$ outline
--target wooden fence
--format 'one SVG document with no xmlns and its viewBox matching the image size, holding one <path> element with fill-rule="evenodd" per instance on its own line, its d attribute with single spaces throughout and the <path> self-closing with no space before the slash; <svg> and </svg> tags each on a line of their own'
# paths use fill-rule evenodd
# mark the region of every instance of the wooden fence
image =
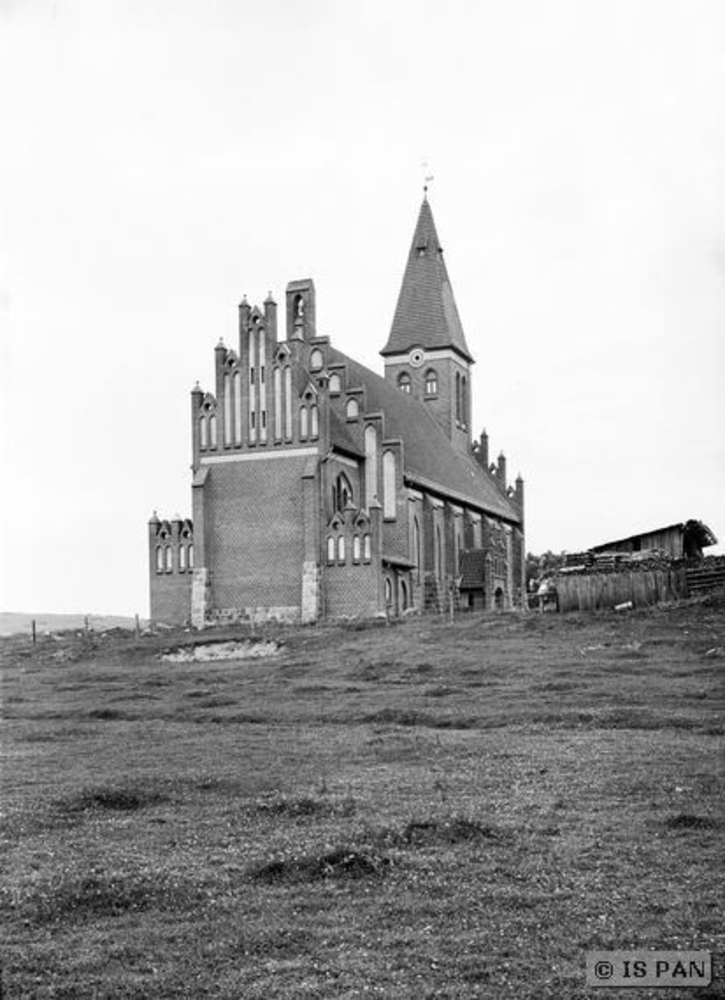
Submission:
<svg viewBox="0 0 725 1000">
<path fill-rule="evenodd" d="M 685 567 L 665 567 L 646 570 L 642 569 L 618 572 L 559 575 L 555 580 L 559 611 L 593 610 L 610 608 L 629 602 L 635 607 L 651 606 L 658 603 L 686 598 L 689 594 L 686 571 Z"/>
</svg>

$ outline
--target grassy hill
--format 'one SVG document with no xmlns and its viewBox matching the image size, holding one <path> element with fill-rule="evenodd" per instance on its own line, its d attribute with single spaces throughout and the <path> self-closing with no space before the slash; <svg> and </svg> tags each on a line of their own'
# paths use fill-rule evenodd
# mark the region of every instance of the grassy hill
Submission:
<svg viewBox="0 0 725 1000">
<path fill-rule="evenodd" d="M 4 988 L 7 996 L 296 998 L 395 997 L 585 998 L 585 953 L 595 949 L 700 949 L 725 954 L 719 905 L 721 687 L 725 626 L 722 603 L 705 602 L 627 615 L 540 615 L 411 620 L 394 626 L 265 630 L 263 640 L 280 644 L 278 653 L 265 658 L 170 662 L 161 657 L 175 647 L 239 638 L 239 631 L 142 638 L 88 635 L 41 639 L 33 648 L 25 636 L 3 640 L 6 747 L 12 765 L 4 771 L 5 846 L 0 903 L 5 926 Z M 687 999 L 718 995 L 715 988 L 682 991 Z M 655 994 L 628 989 L 628 999 Z"/>
</svg>

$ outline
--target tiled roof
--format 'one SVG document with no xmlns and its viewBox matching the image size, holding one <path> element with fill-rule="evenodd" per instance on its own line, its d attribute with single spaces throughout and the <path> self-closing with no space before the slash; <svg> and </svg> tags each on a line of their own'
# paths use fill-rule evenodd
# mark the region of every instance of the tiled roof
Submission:
<svg viewBox="0 0 725 1000">
<path fill-rule="evenodd" d="M 426 349 L 453 348 L 468 360 L 472 361 L 458 313 L 429 203 L 425 197 L 421 207 L 409 254 L 388 342 L 381 352 L 383 356 L 406 352 L 417 346 Z"/>
<path fill-rule="evenodd" d="M 460 555 L 460 564 L 461 578 L 460 587 L 462 590 L 471 589 L 479 589 L 484 585 L 485 575 L 485 560 L 486 552 L 482 549 L 474 549 L 472 550 L 462 551 Z"/>
<path fill-rule="evenodd" d="M 521 522 L 520 514 L 503 494 L 489 472 L 481 467 L 473 455 L 464 455 L 453 447 L 428 409 L 421 403 L 388 381 L 334 348 L 329 347 L 329 362 L 347 365 L 347 388 L 365 387 L 367 412 L 384 412 L 386 439 L 400 438 L 404 444 L 404 474 L 408 481 L 425 489 L 436 491 L 456 502 L 462 502 L 513 522 Z M 331 423 L 331 444 L 350 452 L 350 436 L 338 419 Z M 354 452 L 360 453 L 359 447 L 355 447 Z"/>
</svg>

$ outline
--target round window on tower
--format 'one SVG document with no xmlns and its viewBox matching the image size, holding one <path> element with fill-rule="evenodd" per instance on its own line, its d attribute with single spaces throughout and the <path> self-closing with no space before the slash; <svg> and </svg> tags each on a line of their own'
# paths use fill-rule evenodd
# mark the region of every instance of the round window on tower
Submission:
<svg viewBox="0 0 725 1000">
<path fill-rule="evenodd" d="M 412 367 L 417 368 L 421 367 L 424 362 L 424 353 L 421 349 L 417 348 L 411 351 L 409 355 L 409 362 Z"/>
</svg>

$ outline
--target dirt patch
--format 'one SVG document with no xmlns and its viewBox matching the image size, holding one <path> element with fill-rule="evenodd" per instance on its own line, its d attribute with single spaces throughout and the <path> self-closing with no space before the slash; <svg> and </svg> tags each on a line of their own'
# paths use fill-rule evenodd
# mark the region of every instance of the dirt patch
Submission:
<svg viewBox="0 0 725 1000">
<path fill-rule="evenodd" d="M 188 647 L 180 647 L 162 654 L 161 659 L 167 662 L 205 662 L 229 660 L 268 658 L 278 655 L 281 647 L 279 643 L 272 641 L 255 641 L 245 640 L 213 643 L 199 644 Z"/>
</svg>

